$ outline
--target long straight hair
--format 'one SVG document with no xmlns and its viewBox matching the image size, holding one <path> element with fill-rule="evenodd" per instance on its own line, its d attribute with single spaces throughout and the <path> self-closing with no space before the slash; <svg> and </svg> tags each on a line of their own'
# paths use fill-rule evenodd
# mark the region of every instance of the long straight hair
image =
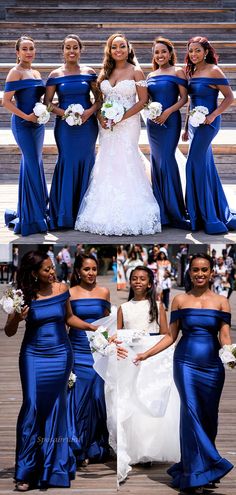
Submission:
<svg viewBox="0 0 236 495">
<path fill-rule="evenodd" d="M 130 284 L 132 279 L 133 274 L 137 271 L 142 271 L 148 274 L 149 282 L 151 286 L 151 287 L 147 289 L 146 298 L 149 302 L 150 309 L 149 310 L 149 318 L 150 316 L 149 322 L 158 321 L 158 311 L 156 299 L 156 290 L 154 280 L 154 275 L 151 269 L 145 266 L 140 265 L 140 266 L 135 267 L 132 271 L 130 275 Z M 128 301 L 130 301 L 134 296 L 134 292 L 131 286 L 130 287 Z"/>
</svg>

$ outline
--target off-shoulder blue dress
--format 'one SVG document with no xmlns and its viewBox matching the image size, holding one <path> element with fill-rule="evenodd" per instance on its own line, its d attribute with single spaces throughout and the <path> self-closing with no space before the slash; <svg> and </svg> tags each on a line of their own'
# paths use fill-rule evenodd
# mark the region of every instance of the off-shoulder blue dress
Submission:
<svg viewBox="0 0 236 495">
<path fill-rule="evenodd" d="M 14 232 L 24 236 L 47 231 L 46 212 L 48 197 L 47 188 L 44 173 L 42 157 L 42 153 L 44 137 L 44 125 L 26 121 L 14 114 L 12 116 L 12 131 L 15 139 L 21 151 L 22 155 L 19 178 L 17 217 L 9 226 L 14 225 Z M 5 92 L 15 91 L 14 95 L 17 107 L 25 113 L 28 114 L 32 113 L 35 105 L 38 102 L 45 91 L 45 87 L 42 79 L 25 79 L 6 83 L 5 88 Z M 6 214 L 6 221 L 8 225 L 8 219 Z"/>
<path fill-rule="evenodd" d="M 97 118 L 93 114 L 85 123 L 79 126 L 70 126 L 60 117 L 56 116 L 55 131 L 55 138 L 58 149 L 58 158 L 52 181 L 50 196 L 50 229 L 65 228 L 74 228 L 75 223 L 80 204 L 87 189 L 90 175 L 92 169 L 95 161 L 95 147 L 98 131 Z M 79 103 L 86 109 L 91 108 L 90 93 L 91 82 L 95 81 L 97 77 L 95 74 L 82 74 L 53 78 L 49 78 L 47 82 L 47 86 L 56 86 L 56 91 L 58 95 L 59 107 L 65 110 L 70 104 Z"/>
<path fill-rule="evenodd" d="M 202 486 L 220 479 L 232 469 L 233 465 L 227 460 L 221 457 L 215 446 L 217 431 L 219 402 L 224 382 L 225 374 L 223 365 L 219 356 L 219 345 L 218 335 L 222 322 L 230 323 L 230 313 L 211 309 L 187 308 L 171 312 L 171 323 L 178 320 L 182 331 L 182 337 L 178 343 L 174 355 L 174 380 L 180 396 L 181 407 L 180 418 L 180 434 L 181 460 L 167 471 L 173 478 L 173 486 L 183 490 L 187 488 Z"/>
<path fill-rule="evenodd" d="M 186 202 L 187 208 L 190 218 L 192 230 L 204 229 L 207 234 L 220 234 L 228 232 L 229 229 L 236 229 L 236 215 L 231 213 L 224 191 L 215 166 L 212 150 L 211 143 L 213 139 L 217 134 L 220 128 L 221 118 L 219 115 L 209 126 L 203 124 L 198 127 L 189 126 L 190 147 L 186 167 Z M 189 80 L 190 110 L 197 106 L 205 106 L 211 114 L 217 107 L 218 89 L 211 87 L 211 85 L 229 85 L 227 79 L 223 78 L 194 77 Z"/>
<path fill-rule="evenodd" d="M 81 461 L 87 458 L 99 460 L 103 458 L 107 455 L 109 449 L 108 444 L 108 433 L 106 425 L 106 410 L 104 392 L 104 382 L 101 377 L 97 374 L 93 367 L 94 362 L 87 336 L 85 331 L 71 328 L 69 332 L 69 336 L 74 354 L 74 366 L 73 370 L 77 377 L 74 387 L 69 391 L 68 402 L 68 419 L 71 441 L 77 460 Z M 96 298 L 83 299 L 71 300 L 71 304 L 73 313 L 84 321 L 91 323 L 100 318 L 106 315 L 106 311 L 110 309 L 110 303 L 104 299 Z"/>
<path fill-rule="evenodd" d="M 29 314 L 27 320 L 26 329 L 20 352 L 20 370 L 23 394 L 23 402 L 18 419 L 17 428 L 17 440 L 15 480 L 28 482 L 33 486 L 45 487 L 50 486 L 69 487 L 76 468 L 74 456 L 68 440 L 67 415 L 66 409 L 67 399 L 68 380 L 73 364 L 73 354 L 66 330 L 65 325 L 66 302 L 70 293 L 68 291 L 53 297 L 31 301 Z"/>
<path fill-rule="evenodd" d="M 190 223 L 187 218 L 178 166 L 175 156 L 175 152 L 179 141 L 181 130 L 181 118 L 180 111 L 176 111 L 169 116 L 164 125 L 159 125 L 151 120 L 147 119 L 147 130 L 151 153 L 151 170 L 153 191 L 160 208 L 162 225 L 169 225 L 179 228 L 190 229 Z M 152 101 L 159 102 L 162 104 L 162 112 L 176 103 L 177 103 L 179 95 L 179 84 L 187 88 L 187 81 L 176 76 L 170 75 L 151 76 L 147 81 L 148 91 Z"/>
</svg>

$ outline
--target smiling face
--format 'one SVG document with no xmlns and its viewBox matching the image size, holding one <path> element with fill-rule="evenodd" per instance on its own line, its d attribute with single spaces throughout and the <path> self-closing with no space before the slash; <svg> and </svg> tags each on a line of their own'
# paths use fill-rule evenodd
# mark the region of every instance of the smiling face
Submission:
<svg viewBox="0 0 236 495">
<path fill-rule="evenodd" d="M 22 62 L 28 63 L 32 63 L 35 58 L 36 50 L 33 41 L 29 40 L 23 40 L 20 42 L 19 49 L 20 50 L 16 50 L 17 58 L 19 58 L 19 61 Z"/>
<path fill-rule="evenodd" d="M 115 37 L 112 42 L 111 45 L 110 52 L 111 56 L 114 61 L 122 61 L 127 60 L 129 51 L 127 41 L 122 37 Z"/>
<path fill-rule="evenodd" d="M 32 273 L 34 277 L 37 277 L 40 284 L 45 285 L 51 285 L 55 280 L 55 270 L 50 258 L 47 258 L 47 259 L 43 261 L 41 266 L 37 273 L 35 272 Z"/>
<path fill-rule="evenodd" d="M 155 61 L 157 65 L 161 67 L 164 66 L 169 65 L 169 60 L 170 62 L 171 55 L 166 45 L 162 43 L 156 43 L 153 50 L 153 56 Z"/>
<path fill-rule="evenodd" d="M 190 61 L 194 64 L 197 64 L 203 61 L 208 52 L 207 50 L 205 51 L 201 44 L 196 42 L 197 43 L 190 43 L 188 50 L 188 53 Z"/>
<path fill-rule="evenodd" d="M 134 270 L 131 276 L 130 284 L 133 291 L 135 295 L 144 296 L 146 295 L 148 289 L 151 288 L 151 284 L 149 278 L 148 273 L 142 270 L 135 269 L 137 270 Z"/>
<path fill-rule="evenodd" d="M 197 258 L 192 261 L 189 273 L 194 288 L 200 288 L 209 287 L 209 283 L 212 275 L 212 271 L 210 266 L 210 262 L 206 259 L 202 258 Z"/>
<path fill-rule="evenodd" d="M 79 61 L 81 53 L 81 49 L 79 43 L 76 39 L 70 38 L 66 38 L 64 43 L 63 52 L 65 62 L 73 62 L 77 63 Z"/>
<path fill-rule="evenodd" d="M 84 282 L 85 284 L 92 285 L 96 283 L 97 271 L 98 271 L 96 262 L 94 260 L 90 259 L 84 259 L 83 262 L 82 266 L 78 272 L 79 275 L 81 279 L 81 282 Z"/>
</svg>

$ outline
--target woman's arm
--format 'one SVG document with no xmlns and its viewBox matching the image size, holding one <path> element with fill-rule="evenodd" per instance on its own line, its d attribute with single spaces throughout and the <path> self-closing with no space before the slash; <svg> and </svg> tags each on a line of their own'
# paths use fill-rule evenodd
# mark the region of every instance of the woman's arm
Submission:
<svg viewBox="0 0 236 495">
<path fill-rule="evenodd" d="M 51 112 L 60 117 L 63 117 L 65 113 L 66 112 L 57 105 L 52 103 L 56 90 L 56 85 L 52 85 L 54 86 L 46 86 L 46 91 L 44 101 L 45 105 L 49 106 Z M 49 78 L 54 76 L 50 74 Z"/>
<path fill-rule="evenodd" d="M 118 309 L 117 316 L 117 329 L 122 329 L 123 327 L 123 315 L 121 305 Z"/>
<path fill-rule="evenodd" d="M 71 307 L 71 306 L 69 299 L 66 304 L 66 324 L 71 327 L 75 328 L 79 330 L 95 331 L 98 327 L 84 321 L 78 317 L 73 314 Z"/>
<path fill-rule="evenodd" d="M 218 84 L 220 85 L 216 85 L 216 88 L 223 94 L 224 98 L 220 105 L 210 114 L 206 116 L 206 118 L 204 124 L 210 124 L 214 121 L 216 117 L 223 113 L 233 102 L 234 100 L 234 96 L 232 90 L 230 86 L 222 85 Z M 214 74 L 213 73 L 212 77 L 219 78 L 225 78 L 224 74 L 219 67 L 217 67 L 213 70 Z"/>
<path fill-rule="evenodd" d="M 155 119 L 155 121 L 159 124 L 164 124 L 167 119 L 172 113 L 177 111 L 181 108 L 187 103 L 188 99 L 187 88 L 181 85 L 178 85 L 180 98 L 178 100 L 175 104 L 168 108 L 164 110 L 160 116 Z M 186 79 L 183 77 L 179 76 L 177 76 L 183 78 L 181 79 Z"/>
<path fill-rule="evenodd" d="M 142 86 L 143 85 L 137 85 L 136 88 L 137 88 L 138 102 L 134 104 L 131 108 L 126 111 L 124 115 L 122 120 L 125 120 L 130 117 L 136 114 L 142 110 L 147 102 L 148 102 L 148 93 L 146 85 Z M 141 69 L 136 69 L 134 72 L 134 78 L 135 82 L 145 81 L 145 77 Z"/>
<path fill-rule="evenodd" d="M 7 336 L 10 337 L 16 334 L 20 322 L 26 319 L 26 318 L 28 314 L 29 308 L 27 305 L 23 307 L 21 313 L 18 313 L 14 312 L 13 314 L 9 315 L 5 326 L 4 330 Z"/>
<path fill-rule="evenodd" d="M 219 333 L 219 340 L 222 348 L 225 345 L 229 345 L 231 344 L 230 327 L 226 322 L 222 321 L 221 326 Z M 230 307 L 229 301 L 223 296 L 219 296 L 221 300 L 221 311 L 230 312 L 231 312 Z"/>
<path fill-rule="evenodd" d="M 15 91 L 10 91 L 8 92 L 4 92 L 2 102 L 3 107 L 4 107 L 12 113 L 25 120 L 36 123 L 38 118 L 34 115 L 33 111 L 31 114 L 27 114 L 19 109 L 17 107 L 13 101 L 12 103 L 12 98 L 14 97 Z M 14 68 L 9 72 L 9 73 L 6 79 L 6 82 L 13 82 L 21 80 L 19 72 Z"/>
<path fill-rule="evenodd" d="M 98 112 L 98 111 L 101 107 L 103 99 L 101 90 L 100 90 L 98 85 L 96 81 L 92 81 L 90 86 L 91 88 L 91 90 L 94 96 L 95 101 L 90 108 L 85 110 L 82 116 L 82 121 L 83 123 L 87 121 L 94 113 Z"/>
<path fill-rule="evenodd" d="M 168 334 L 168 326 L 167 321 L 166 312 L 162 303 L 160 301 L 159 306 L 159 320 L 160 330 L 160 334 Z"/>
</svg>

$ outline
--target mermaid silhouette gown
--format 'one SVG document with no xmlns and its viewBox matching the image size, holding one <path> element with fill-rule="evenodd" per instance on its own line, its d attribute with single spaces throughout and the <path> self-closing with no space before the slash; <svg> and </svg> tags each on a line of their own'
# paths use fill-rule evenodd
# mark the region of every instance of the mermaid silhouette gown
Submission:
<svg viewBox="0 0 236 495">
<path fill-rule="evenodd" d="M 76 230 L 108 235 L 118 235 L 127 234 L 131 235 L 146 234 L 152 234 L 161 231 L 160 214 L 159 207 L 152 192 L 152 188 L 145 171 L 145 159 L 138 146 L 140 131 L 140 116 L 137 114 L 120 122 L 111 130 L 100 128 L 99 133 L 99 149 L 89 186 L 79 209 L 75 225 Z M 118 101 L 126 110 L 132 107 L 136 102 L 136 85 L 143 85 L 144 81 L 125 80 L 119 81 L 113 88 L 108 80 L 103 80 L 100 85 L 105 101 Z"/>
<path fill-rule="evenodd" d="M 97 118 L 93 114 L 85 123 L 79 126 L 69 126 L 66 121 L 58 117 L 56 118 L 55 131 L 55 138 L 59 153 L 57 162 L 52 181 L 50 196 L 50 229 L 63 228 L 74 228 L 78 208 L 88 187 L 89 177 L 95 161 L 95 147 L 98 131 Z M 90 88 L 91 82 L 95 81 L 97 76 L 94 74 L 82 74 L 52 78 L 47 81 L 47 86 L 56 86 L 59 102 L 59 107 L 65 110 L 70 104 L 80 103 L 85 110 L 91 107 L 90 94 Z"/>
<path fill-rule="evenodd" d="M 187 219 L 178 165 L 175 157 L 175 153 L 181 133 L 181 116 L 179 111 L 175 111 L 169 116 L 164 125 L 159 125 L 149 119 L 147 121 L 147 130 L 151 153 L 151 168 L 153 191 L 156 199 L 160 207 L 162 225 L 171 224 L 172 227 L 190 229 L 190 223 Z M 161 75 L 159 76 L 151 76 L 147 81 L 148 90 L 152 100 L 162 104 L 162 111 L 172 106 L 178 101 L 179 91 L 178 84 L 187 87 L 187 81 L 176 76 L 170 75 Z"/>
<path fill-rule="evenodd" d="M 26 330 L 20 353 L 20 370 L 23 393 L 23 402 L 18 419 L 17 428 L 17 442 L 15 480 L 20 481 L 26 481 L 33 485 L 42 487 L 53 486 L 70 487 L 70 479 L 74 478 L 75 468 L 75 460 L 68 439 L 66 408 L 68 380 L 73 363 L 73 356 L 71 347 L 65 327 L 65 318 L 66 302 L 70 293 L 67 291 L 54 297 L 31 301 L 29 315 L 27 319 Z"/>
<path fill-rule="evenodd" d="M 74 366 L 73 371 L 77 377 L 74 387 L 70 391 L 68 397 L 68 419 L 70 435 L 73 450 L 78 461 L 82 461 L 87 458 L 99 460 L 106 456 L 109 448 L 108 443 L 108 433 L 106 425 L 106 410 L 104 392 L 104 381 L 96 372 L 93 367 L 94 362 L 87 336 L 85 331 L 70 328 L 69 336 L 74 354 Z M 110 303 L 104 299 L 96 298 L 71 300 L 71 304 L 73 313 L 84 321 L 91 323 L 98 319 L 103 317 L 107 310 L 110 310 Z"/>
<path fill-rule="evenodd" d="M 219 351 L 220 345 L 217 337 L 222 321 L 230 324 L 230 314 L 222 311 L 207 309 L 186 308 L 171 312 L 171 322 L 179 320 L 183 335 L 176 348 L 174 356 L 174 380 L 180 396 L 181 407 L 180 418 L 180 431 L 181 461 L 170 468 L 168 472 L 173 478 L 173 486 L 183 490 L 187 488 L 202 486 L 219 479 L 228 473 L 233 466 L 230 462 L 220 456 L 215 446 L 215 441 L 217 433 L 218 411 L 220 398 L 223 387 L 225 374 L 223 365 L 219 357 Z"/>
<path fill-rule="evenodd" d="M 211 143 L 213 139 L 217 134 L 220 128 L 221 117 L 219 116 L 209 125 L 201 125 L 196 128 L 189 125 L 189 136 L 191 141 L 186 166 L 186 202 L 187 208 L 190 218 L 192 230 L 195 230 L 203 228 L 207 234 L 220 234 L 228 232 L 231 229 L 236 229 L 236 215 L 231 213 L 224 191 L 215 166 L 212 150 Z M 207 107 L 210 113 L 214 111 L 217 106 L 218 90 L 209 85 L 229 85 L 227 79 L 223 78 L 193 77 L 189 82 L 189 92 L 191 100 L 190 109 L 200 105 Z"/>
<path fill-rule="evenodd" d="M 14 233 L 24 236 L 47 231 L 46 212 L 48 197 L 47 188 L 44 173 L 42 158 L 42 152 L 44 136 L 44 125 L 27 121 L 13 114 L 12 117 L 12 131 L 15 139 L 22 153 L 19 178 L 17 217 L 14 219 L 6 213 L 6 222 L 8 226 L 14 226 Z M 35 104 L 39 101 L 45 90 L 43 81 L 40 79 L 24 79 L 19 81 L 7 82 L 5 86 L 5 92 L 15 91 L 15 99 L 17 107 L 27 114 L 32 113 Z"/>
</svg>

